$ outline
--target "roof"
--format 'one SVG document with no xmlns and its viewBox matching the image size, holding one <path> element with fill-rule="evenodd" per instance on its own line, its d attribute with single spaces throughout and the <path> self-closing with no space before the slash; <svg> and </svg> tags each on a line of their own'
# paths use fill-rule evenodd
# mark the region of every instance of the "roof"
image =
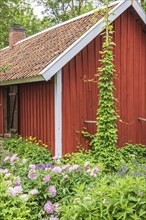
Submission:
<svg viewBox="0 0 146 220">
<path fill-rule="evenodd" d="M 73 57 L 82 49 L 103 30 L 103 15 L 100 13 L 95 13 L 94 14 L 95 10 L 93 11 L 77 17 L 68 21 L 45 30 L 39 33 L 18 42 L 12 47 L 6 47 L 0 51 L 0 67 L 6 67 L 6 71 L 1 73 L 0 74 L 0 85 L 12 84 L 28 82 L 35 81 L 48 80 L 58 71 Z M 142 20 L 146 23 L 146 15 L 145 13 L 135 0 L 124 0 L 114 3 L 111 7 L 111 11 L 110 20 L 113 21 L 114 20 L 129 7 L 132 5 L 140 16 Z"/>
</svg>

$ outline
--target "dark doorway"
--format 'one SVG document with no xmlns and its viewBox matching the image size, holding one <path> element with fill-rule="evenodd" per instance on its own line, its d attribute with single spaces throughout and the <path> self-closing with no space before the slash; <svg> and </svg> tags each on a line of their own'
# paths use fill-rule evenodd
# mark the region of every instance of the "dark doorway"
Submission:
<svg viewBox="0 0 146 220">
<path fill-rule="evenodd" d="M 4 132 L 7 133 L 12 133 L 14 134 L 18 132 L 18 87 L 16 86 L 7 86 L 4 92 Z"/>
</svg>

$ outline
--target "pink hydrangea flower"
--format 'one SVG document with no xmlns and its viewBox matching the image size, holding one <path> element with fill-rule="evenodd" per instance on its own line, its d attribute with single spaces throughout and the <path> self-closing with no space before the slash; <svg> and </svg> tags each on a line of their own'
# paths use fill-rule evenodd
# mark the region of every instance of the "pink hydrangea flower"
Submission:
<svg viewBox="0 0 146 220">
<path fill-rule="evenodd" d="M 44 211 L 48 214 L 52 214 L 54 210 L 54 208 L 53 204 L 49 201 L 44 205 Z"/>
<path fill-rule="evenodd" d="M 37 175 L 36 170 L 32 169 L 31 169 L 28 174 L 28 178 L 32 180 L 37 178 Z"/>
<path fill-rule="evenodd" d="M 23 189 L 21 185 L 20 186 L 16 186 L 15 185 L 14 190 L 16 194 L 21 194 L 23 191 Z"/>
<path fill-rule="evenodd" d="M 36 167 L 36 165 L 35 164 L 31 164 L 30 163 L 29 168 L 34 170 Z"/>
<path fill-rule="evenodd" d="M 13 165 L 14 163 L 14 161 L 18 160 L 17 154 L 14 154 L 10 159 L 10 164 Z"/>
<path fill-rule="evenodd" d="M 34 189 L 29 192 L 31 195 L 37 195 L 39 193 L 37 189 Z"/>
<path fill-rule="evenodd" d="M 6 156 L 3 161 L 4 163 L 11 158 L 8 156 Z"/>
<path fill-rule="evenodd" d="M 5 191 L 12 196 L 15 196 L 16 195 L 15 191 L 13 187 L 10 187 Z"/>
<path fill-rule="evenodd" d="M 92 169 L 90 173 L 90 176 L 92 176 L 96 177 L 97 176 L 96 173 L 100 170 L 96 167 Z"/>
<path fill-rule="evenodd" d="M 91 162 L 86 162 L 84 165 L 85 168 L 88 167 L 88 166 L 90 163 Z"/>
<path fill-rule="evenodd" d="M 50 193 L 50 197 L 52 197 L 52 198 L 56 196 L 56 190 L 55 186 L 51 185 L 48 189 L 48 190 L 46 191 Z"/>
<path fill-rule="evenodd" d="M 8 169 L 0 169 L 0 173 L 4 174 L 8 173 Z"/>
<path fill-rule="evenodd" d="M 63 170 L 59 167 L 54 167 L 52 170 L 53 173 L 61 173 L 62 171 Z"/>
<path fill-rule="evenodd" d="M 65 170 L 69 168 L 70 166 L 70 164 L 68 164 L 63 166 L 62 165 L 62 170 Z"/>
<path fill-rule="evenodd" d="M 13 182 L 14 186 L 19 186 L 21 183 L 20 177 L 16 177 Z"/>
<path fill-rule="evenodd" d="M 50 180 L 50 176 L 48 175 L 46 175 L 43 179 L 44 182 L 49 182 Z"/>
<path fill-rule="evenodd" d="M 16 196 L 14 195 L 21 194 L 23 191 L 22 186 L 17 186 L 13 188 L 13 187 L 8 188 L 8 190 L 6 192 L 10 194 L 12 196 Z"/>
<path fill-rule="evenodd" d="M 70 170 L 68 171 L 73 171 L 78 169 L 79 167 L 80 166 L 76 164 L 74 165 L 68 169 Z"/>
</svg>

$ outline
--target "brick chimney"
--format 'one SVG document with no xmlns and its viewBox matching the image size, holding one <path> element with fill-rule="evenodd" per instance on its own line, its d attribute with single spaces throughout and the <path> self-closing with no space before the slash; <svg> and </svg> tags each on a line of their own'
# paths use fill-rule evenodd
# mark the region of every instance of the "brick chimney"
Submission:
<svg viewBox="0 0 146 220">
<path fill-rule="evenodd" d="M 9 38 L 9 46 L 11 47 L 19 41 L 25 38 L 25 28 L 22 28 L 18 25 L 14 25 L 11 29 L 10 27 Z"/>
</svg>

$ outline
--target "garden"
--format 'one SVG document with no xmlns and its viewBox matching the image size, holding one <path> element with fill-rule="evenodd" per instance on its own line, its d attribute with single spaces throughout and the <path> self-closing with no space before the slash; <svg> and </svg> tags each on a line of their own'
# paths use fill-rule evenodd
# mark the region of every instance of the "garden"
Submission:
<svg viewBox="0 0 146 220">
<path fill-rule="evenodd" d="M 8 138 L 1 141 L 0 154 L 0 220 L 27 220 L 66 220 L 70 219 L 77 220 L 108 220 L 145 220 L 146 218 L 146 147 L 141 145 L 128 145 L 121 149 L 115 149 L 114 160 L 112 154 L 108 157 L 107 163 L 102 162 L 101 157 L 98 162 L 97 155 L 93 150 L 86 151 L 79 148 L 77 153 L 70 154 L 66 154 L 64 158 L 60 158 L 52 157 L 51 152 L 39 141 L 31 137 L 23 140 L 21 136 L 15 138 Z"/>
</svg>

